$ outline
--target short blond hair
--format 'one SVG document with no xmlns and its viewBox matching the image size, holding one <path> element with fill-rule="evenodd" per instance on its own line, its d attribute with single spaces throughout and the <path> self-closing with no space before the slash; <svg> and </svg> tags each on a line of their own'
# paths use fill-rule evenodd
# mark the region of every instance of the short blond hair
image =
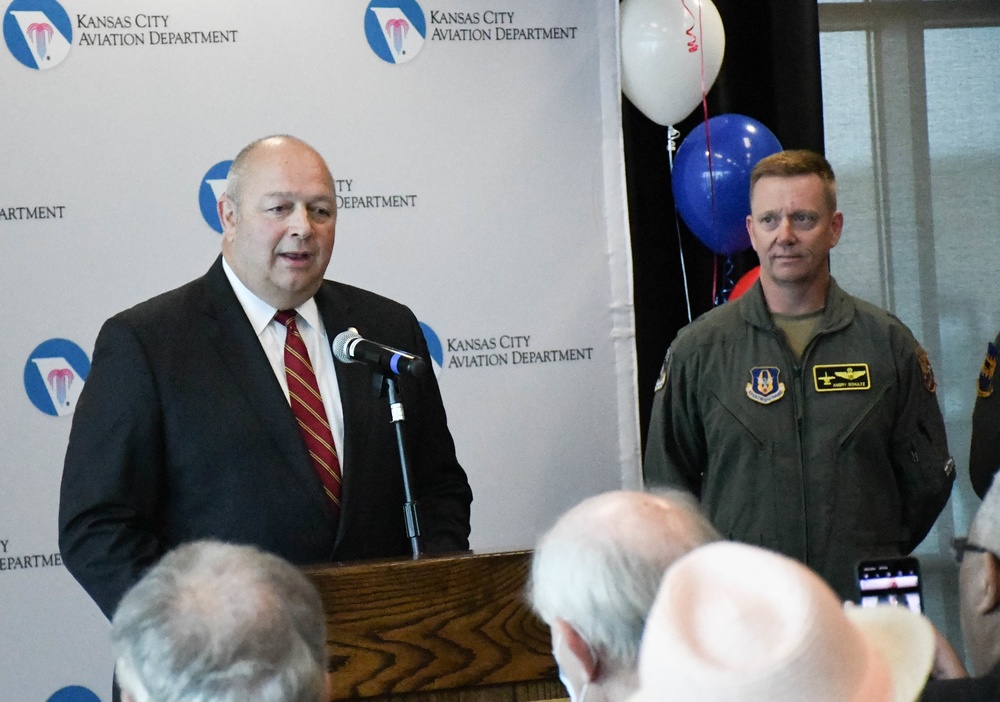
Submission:
<svg viewBox="0 0 1000 702">
<path fill-rule="evenodd" d="M 752 201 L 754 189 L 760 179 L 768 177 L 785 178 L 803 175 L 818 175 L 824 184 L 825 198 L 831 213 L 837 210 L 836 179 L 833 169 L 823 155 L 809 150 L 784 150 L 761 159 L 752 170 L 750 178 L 750 196 Z"/>
</svg>

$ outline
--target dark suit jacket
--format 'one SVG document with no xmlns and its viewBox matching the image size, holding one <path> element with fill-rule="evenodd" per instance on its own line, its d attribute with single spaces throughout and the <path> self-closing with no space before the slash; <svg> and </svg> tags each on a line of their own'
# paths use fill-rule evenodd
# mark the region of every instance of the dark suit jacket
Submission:
<svg viewBox="0 0 1000 702">
<path fill-rule="evenodd" d="M 65 565 L 109 618 L 126 590 L 169 548 L 190 540 L 210 538 L 255 545 L 298 564 L 409 555 L 410 547 L 403 521 L 404 496 L 397 443 L 387 401 L 374 395 L 370 370 L 362 364 L 336 364 L 345 425 L 342 507 L 338 525 L 334 520 L 290 408 L 264 352 L 222 268 L 220 256 L 205 276 L 112 317 L 103 325 L 95 345 L 92 366 L 76 408 L 64 467 L 59 517 L 60 547 Z M 421 379 L 400 379 L 414 492 L 418 505 L 424 552 L 467 550 L 472 492 L 457 459 L 436 380 L 431 372 Z M 429 358 L 426 342 L 413 314 L 401 304 L 351 286 L 325 280 L 315 298 L 330 340 L 351 325 L 367 338 Z"/>
<path fill-rule="evenodd" d="M 918 702 L 995 702 L 1000 699 L 1000 664 L 998 664 L 988 673 L 983 677 L 938 681 L 932 680 L 928 682 Z"/>
</svg>

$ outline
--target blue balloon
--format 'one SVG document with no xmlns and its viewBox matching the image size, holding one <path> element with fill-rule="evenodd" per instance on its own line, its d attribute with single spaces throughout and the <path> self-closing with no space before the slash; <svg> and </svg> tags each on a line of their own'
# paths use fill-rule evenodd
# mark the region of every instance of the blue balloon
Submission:
<svg viewBox="0 0 1000 702">
<path fill-rule="evenodd" d="M 770 129 L 754 119 L 736 114 L 724 114 L 708 119 L 708 135 L 706 139 L 705 123 L 698 125 L 683 140 L 675 156 L 672 175 L 672 189 L 679 214 L 690 230 L 714 253 L 727 256 L 749 249 L 751 244 L 746 228 L 746 219 L 750 212 L 749 195 L 750 173 L 759 160 L 783 149 Z M 710 141 L 712 158 L 710 170 L 708 158 Z"/>
</svg>

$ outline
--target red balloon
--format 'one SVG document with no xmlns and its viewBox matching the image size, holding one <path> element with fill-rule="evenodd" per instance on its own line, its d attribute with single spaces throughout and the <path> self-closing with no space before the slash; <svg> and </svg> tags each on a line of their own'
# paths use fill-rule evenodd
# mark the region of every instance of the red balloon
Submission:
<svg viewBox="0 0 1000 702">
<path fill-rule="evenodd" d="M 736 284 L 728 297 L 728 301 L 733 301 L 737 299 L 750 289 L 757 280 L 760 272 L 760 266 L 758 265 L 744 274 Z"/>
</svg>

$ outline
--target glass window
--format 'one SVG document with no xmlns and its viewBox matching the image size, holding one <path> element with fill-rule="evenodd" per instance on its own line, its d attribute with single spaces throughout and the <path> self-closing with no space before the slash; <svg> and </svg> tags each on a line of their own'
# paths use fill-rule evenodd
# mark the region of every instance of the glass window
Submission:
<svg viewBox="0 0 1000 702">
<path fill-rule="evenodd" d="M 957 579 L 947 543 L 956 532 L 965 533 L 979 503 L 968 480 L 968 453 L 976 380 L 986 347 L 1000 328 L 996 252 L 1000 229 L 1000 130 L 995 129 L 1000 87 L 1000 4 L 945 0 L 819 0 L 826 153 L 838 176 L 838 202 L 845 216 L 844 236 L 831 255 L 832 273 L 846 290 L 892 311 L 909 326 L 928 351 L 938 379 L 938 393 L 959 475 L 950 504 L 917 552 L 924 565 L 927 613 L 960 652 L 962 645 L 957 609 Z"/>
</svg>

